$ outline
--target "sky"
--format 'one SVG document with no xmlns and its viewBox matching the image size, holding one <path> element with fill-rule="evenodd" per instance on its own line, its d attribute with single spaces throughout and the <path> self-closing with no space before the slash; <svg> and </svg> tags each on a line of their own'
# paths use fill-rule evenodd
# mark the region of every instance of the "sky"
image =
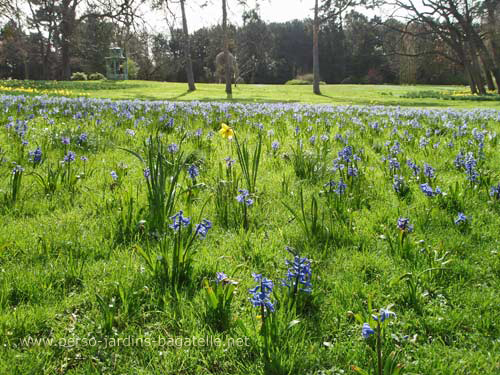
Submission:
<svg viewBox="0 0 500 375">
<path fill-rule="evenodd" d="M 297 19 L 312 18 L 314 2 L 313 0 L 258 0 L 260 7 L 260 14 L 262 19 L 267 22 L 283 22 Z M 207 7 L 200 8 L 200 4 L 208 2 L 204 0 L 186 0 L 186 10 L 188 22 L 188 27 L 190 32 L 194 31 L 200 28 L 220 24 L 222 16 L 221 0 L 209 0 Z M 230 23 L 240 25 L 242 24 L 242 14 L 245 8 L 237 4 L 237 0 L 227 0 L 228 4 L 228 17 Z M 158 11 L 150 14 L 146 17 L 151 28 L 158 32 L 168 32 L 168 27 L 166 26 L 165 17 Z M 176 26 L 181 27 L 180 11 L 176 7 L 172 8 L 177 15 Z M 381 10 L 375 11 L 369 11 L 358 9 L 369 16 L 380 15 Z M 246 9 L 254 9 L 256 0 L 247 0 L 248 5 Z"/>
</svg>

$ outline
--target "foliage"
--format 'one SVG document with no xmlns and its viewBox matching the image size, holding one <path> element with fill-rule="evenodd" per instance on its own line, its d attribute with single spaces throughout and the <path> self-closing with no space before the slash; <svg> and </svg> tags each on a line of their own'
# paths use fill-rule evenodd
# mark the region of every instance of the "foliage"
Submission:
<svg viewBox="0 0 500 375">
<path fill-rule="evenodd" d="M 71 80 L 74 81 L 86 81 L 87 79 L 87 75 L 83 72 L 76 72 L 71 75 Z"/>
<path fill-rule="evenodd" d="M 138 76 L 139 72 L 139 68 L 136 62 L 131 59 L 127 59 L 128 75 L 130 80 L 131 79 L 136 79 Z"/>
<path fill-rule="evenodd" d="M 494 93 L 490 93 L 486 95 L 471 95 L 469 91 L 469 93 L 461 91 L 454 92 L 450 90 L 445 92 L 430 91 L 409 92 L 401 96 L 404 98 L 414 99 L 415 98 L 432 98 L 444 100 L 477 101 L 500 101 L 500 96 Z"/>
<path fill-rule="evenodd" d="M 88 80 L 92 81 L 96 81 L 105 80 L 106 78 L 103 74 L 96 72 L 98 73 L 92 73 L 88 75 Z"/>
<path fill-rule="evenodd" d="M 312 83 L 308 81 L 304 80 L 294 79 L 292 80 L 290 80 L 284 83 L 287 85 L 311 85 Z M 325 85 L 323 84 L 327 84 L 323 81 L 320 81 L 320 84 Z"/>
</svg>

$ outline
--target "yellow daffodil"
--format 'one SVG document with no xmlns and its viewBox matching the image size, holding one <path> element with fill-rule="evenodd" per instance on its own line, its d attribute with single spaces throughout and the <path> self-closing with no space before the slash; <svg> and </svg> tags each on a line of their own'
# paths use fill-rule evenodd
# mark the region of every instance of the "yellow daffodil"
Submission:
<svg viewBox="0 0 500 375">
<path fill-rule="evenodd" d="M 232 139 L 233 135 L 234 137 L 234 132 L 232 128 L 227 125 L 223 123 L 221 128 L 219 131 L 222 137 L 229 139 Z"/>
</svg>

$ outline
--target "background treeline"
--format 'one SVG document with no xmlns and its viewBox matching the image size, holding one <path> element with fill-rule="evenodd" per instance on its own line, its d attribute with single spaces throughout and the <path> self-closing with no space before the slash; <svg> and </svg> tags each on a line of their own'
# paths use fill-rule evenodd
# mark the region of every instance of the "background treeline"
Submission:
<svg viewBox="0 0 500 375">
<path fill-rule="evenodd" d="M 425 23 L 412 22 L 410 30 L 401 20 L 393 19 L 368 18 L 364 14 L 351 10 L 341 17 L 331 18 L 322 23 L 319 36 L 321 80 L 330 83 L 372 83 L 466 84 L 468 80 L 461 63 L 445 58 L 453 52 Z M 165 81 L 187 81 L 183 53 L 183 34 L 181 29 L 172 29 L 168 34 L 154 33 L 128 27 L 108 19 L 89 15 L 76 24 L 71 34 L 69 67 L 71 72 L 105 73 L 105 60 L 111 45 L 117 45 L 125 48 L 127 56 L 132 60 L 131 78 Z M 230 49 L 237 57 L 241 76 L 246 83 L 284 83 L 295 78 L 312 72 L 312 21 L 308 19 L 279 23 L 264 23 L 256 10 L 244 12 L 242 26 L 229 26 Z M 0 43 L 0 77 L 22 79 L 63 79 L 67 68 L 62 66 L 63 40 L 57 27 L 44 27 L 51 32 L 38 32 L 33 28 L 22 28 L 13 19 L 1 26 Z M 223 35 L 221 26 L 200 29 L 191 33 L 191 53 L 195 82 L 214 82 L 215 56 L 222 51 Z M 493 25 L 486 23 L 476 26 L 480 28 L 494 27 L 498 31 L 500 22 L 497 16 Z"/>
</svg>

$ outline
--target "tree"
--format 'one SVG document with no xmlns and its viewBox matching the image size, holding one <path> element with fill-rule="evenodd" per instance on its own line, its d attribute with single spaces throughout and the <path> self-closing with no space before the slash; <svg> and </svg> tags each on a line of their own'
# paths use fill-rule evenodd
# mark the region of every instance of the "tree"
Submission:
<svg viewBox="0 0 500 375">
<path fill-rule="evenodd" d="M 138 16 L 138 7 L 144 0 L 33 0 L 29 0 L 30 7 L 33 17 L 31 21 L 34 27 L 42 33 L 52 32 L 55 44 L 59 47 L 60 57 L 61 78 L 66 80 L 70 79 L 71 73 L 71 57 L 75 55 L 74 40 L 75 34 L 80 24 L 84 21 L 90 18 L 107 19 L 111 19 L 119 23 L 125 21 L 135 20 Z"/>
<path fill-rule="evenodd" d="M 318 38 L 320 22 L 319 17 L 319 13 L 318 0 L 315 0 L 314 14 L 313 27 L 313 93 L 317 95 L 321 95 L 320 86 L 319 48 L 319 42 Z"/>
<path fill-rule="evenodd" d="M 28 4 L 30 11 L 31 17 L 28 17 L 28 25 L 37 31 L 41 61 L 42 65 L 42 70 L 41 74 L 43 79 L 47 79 L 52 78 L 49 61 L 53 55 L 53 49 L 54 41 L 60 19 L 54 2 L 50 0 L 28 0 Z"/>
<path fill-rule="evenodd" d="M 268 26 L 272 37 L 272 46 L 270 59 L 275 62 L 275 71 L 272 83 L 283 83 L 290 79 L 295 78 L 297 75 L 311 72 L 312 68 L 311 53 L 311 33 L 310 20 L 295 20 L 283 23 L 273 23 Z"/>
<path fill-rule="evenodd" d="M 472 93 L 486 94 L 482 72 L 482 69 L 485 77 L 494 77 L 500 94 L 500 67 L 491 50 L 486 47 L 484 37 L 479 26 L 479 21 L 484 12 L 484 5 L 487 9 L 490 1 L 453 0 L 421 0 L 418 4 L 413 0 L 396 0 L 395 4 L 406 12 L 407 25 L 417 22 L 425 24 L 442 42 L 447 44 L 453 52 L 453 56 L 447 56 L 448 58 L 459 61 L 468 76 Z M 479 61 L 483 64 L 482 68 Z"/>
<path fill-rule="evenodd" d="M 225 80 L 226 87 L 225 91 L 229 99 L 232 95 L 232 86 L 231 73 L 232 69 L 230 57 L 229 52 L 229 39 L 227 29 L 227 11 L 226 0 L 222 0 L 222 27 L 224 38 L 224 42 L 223 49 L 224 53 L 225 69 Z"/>
<path fill-rule="evenodd" d="M 319 55 L 319 49 L 318 36 L 320 29 L 320 24 L 326 20 L 338 18 L 342 21 L 342 14 L 351 7 L 366 4 L 367 0 L 323 0 L 322 4 L 320 5 L 318 0 L 315 0 L 313 27 L 313 74 L 314 78 L 313 83 L 313 90 L 314 94 L 320 95 L 320 78 Z M 323 13 L 320 15 L 320 11 Z"/>
<path fill-rule="evenodd" d="M 187 18 L 185 8 L 185 0 L 179 0 L 180 10 L 181 8 L 182 30 L 182 48 L 184 60 L 183 63 L 186 73 L 188 84 L 188 91 L 196 91 L 193 69 L 191 53 L 191 40 L 188 29 Z M 164 0 L 168 10 L 172 14 L 169 4 L 174 2 L 171 0 Z"/>
<path fill-rule="evenodd" d="M 29 46 L 27 42 L 27 38 L 19 24 L 11 20 L 2 28 L 0 38 L 1 38 L 0 47 L 0 65 L 2 66 L 3 74 L 13 78 L 20 78 L 29 79 L 29 73 L 28 54 Z"/>
<path fill-rule="evenodd" d="M 183 31 L 184 39 L 184 56 L 186 64 L 186 71 L 188 83 L 188 91 L 195 91 L 196 89 L 194 81 L 194 77 L 193 73 L 191 55 L 190 41 L 184 4 L 185 0 L 180 0 L 182 16 Z"/>
<path fill-rule="evenodd" d="M 239 75 L 245 78 L 245 82 L 254 83 L 262 77 L 258 75 L 265 75 L 268 70 L 272 67 L 273 63 L 269 53 L 272 49 L 272 36 L 266 24 L 262 20 L 259 15 L 258 8 L 243 13 L 243 26 L 238 30 L 237 37 L 237 53 L 239 61 Z"/>
<path fill-rule="evenodd" d="M 117 27 L 108 21 L 94 17 L 91 17 L 80 23 L 75 33 L 74 44 L 76 50 L 74 54 L 78 56 L 80 70 L 89 73 L 98 72 L 104 74 L 106 73 L 106 63 L 104 51 L 108 51 L 109 47 L 116 41 L 115 34 Z"/>
</svg>

